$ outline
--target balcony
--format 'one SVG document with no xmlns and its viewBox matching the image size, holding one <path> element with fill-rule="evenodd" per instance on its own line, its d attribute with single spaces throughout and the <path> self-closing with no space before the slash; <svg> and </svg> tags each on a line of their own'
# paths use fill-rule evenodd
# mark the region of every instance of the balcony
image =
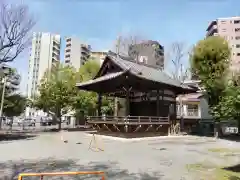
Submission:
<svg viewBox="0 0 240 180">
<path fill-rule="evenodd" d="M 71 42 L 70 42 L 66 44 L 66 48 L 70 48 L 71 46 Z"/>
<path fill-rule="evenodd" d="M 65 57 L 65 59 L 70 58 L 70 54 L 66 54 Z"/>
<path fill-rule="evenodd" d="M 66 64 L 69 64 L 70 62 L 69 58 L 68 60 L 67 58 L 65 61 Z"/>
<path fill-rule="evenodd" d="M 212 28 L 212 26 L 217 25 L 217 21 L 215 20 L 213 21 L 211 21 L 208 26 L 206 30 L 206 31 L 210 31 L 208 30 Z"/>
<path fill-rule="evenodd" d="M 90 52 L 91 48 L 91 47 L 92 46 L 88 45 L 81 44 L 81 47 L 82 51 Z"/>
<path fill-rule="evenodd" d="M 89 56 L 90 54 L 90 52 L 88 51 L 81 51 L 81 54 L 84 56 Z"/>
<path fill-rule="evenodd" d="M 53 42 L 53 48 L 57 48 L 55 49 L 60 50 L 60 44 L 54 41 Z"/>
<path fill-rule="evenodd" d="M 217 25 L 214 25 L 210 28 L 209 29 L 207 32 L 206 36 L 209 37 L 207 36 L 212 36 L 217 33 L 218 33 Z"/>
<path fill-rule="evenodd" d="M 82 61 L 87 61 L 87 57 L 85 56 L 81 56 L 80 59 Z"/>
<path fill-rule="evenodd" d="M 67 42 L 71 42 L 71 38 L 67 38 L 66 41 Z"/>
<path fill-rule="evenodd" d="M 186 116 L 189 117 L 199 117 L 199 113 L 198 109 L 188 109 L 186 113 Z"/>
<path fill-rule="evenodd" d="M 201 117 L 201 113 L 200 115 L 199 108 L 201 107 L 197 106 L 195 107 L 197 108 L 188 108 L 187 105 L 183 105 L 182 110 L 182 115 L 184 119 L 200 119 Z M 181 110 L 180 105 L 177 105 L 177 118 L 180 118 L 181 116 Z"/>
</svg>

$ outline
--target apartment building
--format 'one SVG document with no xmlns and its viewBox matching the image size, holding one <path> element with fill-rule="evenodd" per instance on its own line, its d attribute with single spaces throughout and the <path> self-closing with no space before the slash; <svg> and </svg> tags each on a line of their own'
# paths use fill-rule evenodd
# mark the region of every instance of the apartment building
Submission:
<svg viewBox="0 0 240 180">
<path fill-rule="evenodd" d="M 77 38 L 73 37 L 69 37 L 67 38 L 66 39 L 66 45 L 65 50 L 64 61 L 65 65 L 69 65 L 75 67 L 73 68 L 79 69 L 81 66 L 82 64 L 83 66 L 88 59 L 89 59 L 91 51 L 91 46 L 83 43 L 78 40 Z"/>
<path fill-rule="evenodd" d="M 231 70 L 235 71 L 240 69 L 240 17 L 229 17 L 227 18 L 219 18 L 211 22 L 208 26 L 206 35 L 207 37 L 212 36 L 220 36 L 226 39 L 229 43 L 230 48 L 232 49 L 231 56 L 231 62 L 230 66 Z"/>
<path fill-rule="evenodd" d="M 60 60 L 60 50 L 61 40 L 60 35 L 48 33 L 44 33 L 38 32 L 37 33 L 33 33 L 32 45 L 31 50 L 29 61 L 28 79 L 27 86 L 27 97 L 30 99 L 34 99 L 35 96 L 38 92 L 38 86 L 47 69 L 51 69 L 52 65 Z M 25 112 L 27 116 L 32 116 L 33 114 L 33 110 L 29 109 Z"/>
<path fill-rule="evenodd" d="M 92 58 L 97 61 L 100 65 L 102 64 L 107 54 L 107 52 L 101 51 L 95 51 L 91 52 L 91 58 Z"/>
<path fill-rule="evenodd" d="M 164 47 L 161 45 L 156 41 L 149 40 L 141 43 L 135 44 L 130 46 L 128 51 L 128 55 L 137 61 L 137 62 L 153 66 L 160 69 L 164 69 Z"/>
</svg>

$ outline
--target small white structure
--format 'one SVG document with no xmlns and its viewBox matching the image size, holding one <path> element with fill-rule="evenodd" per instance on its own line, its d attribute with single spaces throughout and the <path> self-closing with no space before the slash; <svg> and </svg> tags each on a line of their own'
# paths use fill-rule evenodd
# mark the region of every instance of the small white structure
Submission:
<svg viewBox="0 0 240 180">
<path fill-rule="evenodd" d="M 69 126 L 71 127 L 75 127 L 76 123 L 76 118 L 74 116 L 75 112 L 73 111 L 71 111 L 63 115 L 62 116 L 62 120 L 66 121 Z"/>
<path fill-rule="evenodd" d="M 186 119 L 197 119 L 208 120 L 212 118 L 210 114 L 209 113 L 209 108 L 208 103 L 206 99 L 203 94 L 199 92 L 200 93 L 195 93 L 183 95 L 179 95 L 177 98 L 177 117 L 180 118 L 182 113 L 183 118 Z M 181 107 L 182 104 L 182 109 Z"/>
<path fill-rule="evenodd" d="M 181 114 L 184 119 L 196 119 L 207 120 L 212 119 L 212 118 L 209 112 L 209 107 L 207 99 L 204 94 L 204 90 L 200 85 L 200 80 L 187 80 L 189 81 L 185 81 L 184 84 L 190 86 L 194 87 L 198 89 L 197 93 L 186 94 L 184 95 L 180 95 L 176 98 L 177 104 L 177 117 L 180 118 L 181 116 Z"/>
</svg>

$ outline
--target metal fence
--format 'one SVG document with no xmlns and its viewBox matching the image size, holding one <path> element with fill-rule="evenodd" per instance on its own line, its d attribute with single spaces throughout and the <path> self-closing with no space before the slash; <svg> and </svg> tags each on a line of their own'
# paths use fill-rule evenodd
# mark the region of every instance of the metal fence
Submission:
<svg viewBox="0 0 240 180">
<path fill-rule="evenodd" d="M 58 129 L 58 124 L 54 125 L 43 125 L 39 122 L 35 122 L 35 124 L 28 125 L 24 124 L 18 124 L 17 122 L 13 122 L 13 124 L 8 125 L 6 124 L 2 125 L 2 131 L 9 132 L 46 132 L 57 131 Z M 61 124 L 62 129 L 67 129 L 65 130 L 74 129 L 85 129 L 89 128 L 89 126 L 81 125 L 82 126 L 70 124 L 64 123 Z"/>
</svg>

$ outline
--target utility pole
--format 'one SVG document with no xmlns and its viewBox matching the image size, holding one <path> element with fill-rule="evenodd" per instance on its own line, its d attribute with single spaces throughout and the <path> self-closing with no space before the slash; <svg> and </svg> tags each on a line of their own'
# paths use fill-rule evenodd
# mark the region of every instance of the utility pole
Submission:
<svg viewBox="0 0 240 180">
<path fill-rule="evenodd" d="M 3 85 L 2 94 L 1 100 L 0 113 L 0 129 L 2 128 L 2 124 L 3 116 L 2 118 L 3 111 L 4 99 L 5 95 L 6 81 L 6 76 L 4 76 L 2 80 Z"/>
</svg>

